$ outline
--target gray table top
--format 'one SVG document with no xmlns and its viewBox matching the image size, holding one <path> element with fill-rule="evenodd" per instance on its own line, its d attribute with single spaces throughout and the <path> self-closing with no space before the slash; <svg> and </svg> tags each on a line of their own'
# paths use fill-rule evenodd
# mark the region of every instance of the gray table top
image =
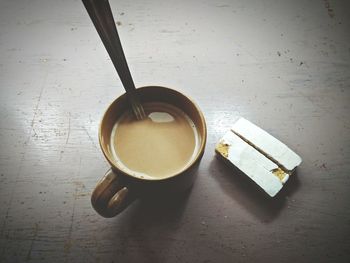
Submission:
<svg viewBox="0 0 350 263">
<path fill-rule="evenodd" d="M 105 219 L 96 214 L 90 203 L 90 194 L 98 180 L 109 167 L 98 145 L 98 125 L 104 111 L 111 101 L 124 92 L 110 60 L 81 2 L 44 0 L 23 1 L 3 0 L 0 4 L 0 236 L 0 262 L 253 262 L 349 262 L 350 258 L 350 176 L 350 118 L 350 30 L 349 2 L 343 1 L 229 1 L 111 1 L 112 7 L 133 77 L 137 86 L 160 85 L 174 88 L 192 97 L 204 112 L 208 127 L 208 143 L 193 188 L 185 198 L 170 205 L 154 204 L 138 201 L 116 218 Z M 270 199 L 253 184 L 215 158 L 214 149 L 216 142 L 240 115 L 247 118 L 286 143 L 303 158 L 303 163 L 275 199 Z"/>
</svg>

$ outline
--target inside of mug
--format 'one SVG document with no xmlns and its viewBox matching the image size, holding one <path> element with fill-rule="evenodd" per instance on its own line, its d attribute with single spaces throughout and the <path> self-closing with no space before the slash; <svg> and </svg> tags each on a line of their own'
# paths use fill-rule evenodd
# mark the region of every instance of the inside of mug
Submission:
<svg viewBox="0 0 350 263">
<path fill-rule="evenodd" d="M 163 102 L 174 106 L 182 110 L 192 121 L 196 128 L 198 135 L 198 146 L 195 150 L 190 162 L 177 173 L 166 176 L 160 179 L 166 179 L 174 176 L 188 169 L 193 165 L 203 152 L 206 138 L 206 130 L 204 118 L 197 106 L 188 98 L 184 95 L 174 90 L 162 87 L 155 87 L 145 87 L 137 89 L 138 95 L 142 103 L 153 102 Z M 104 114 L 100 127 L 100 141 L 101 147 L 105 156 L 114 169 L 118 170 L 118 171 L 131 176 L 136 176 L 117 161 L 114 157 L 113 150 L 111 146 L 111 141 L 112 131 L 114 126 L 125 111 L 129 110 L 129 106 L 126 95 L 124 94 L 112 103 Z M 144 179 L 156 180 L 160 178 L 146 178 L 140 177 Z"/>
</svg>

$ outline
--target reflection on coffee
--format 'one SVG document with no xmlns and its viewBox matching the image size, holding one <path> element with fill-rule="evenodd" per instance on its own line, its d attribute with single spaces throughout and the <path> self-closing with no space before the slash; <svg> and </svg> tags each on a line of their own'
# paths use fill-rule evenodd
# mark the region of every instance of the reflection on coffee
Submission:
<svg viewBox="0 0 350 263">
<path fill-rule="evenodd" d="M 112 131 L 111 142 L 112 151 L 115 161 L 127 172 L 135 176 L 148 179 L 160 179 L 169 177 L 185 169 L 196 156 L 199 149 L 200 139 L 196 127 L 190 118 L 181 110 L 169 104 L 156 102 L 143 104 L 148 117 L 140 121 L 136 121 L 131 111 L 126 112 L 122 115 L 114 126 Z"/>
</svg>

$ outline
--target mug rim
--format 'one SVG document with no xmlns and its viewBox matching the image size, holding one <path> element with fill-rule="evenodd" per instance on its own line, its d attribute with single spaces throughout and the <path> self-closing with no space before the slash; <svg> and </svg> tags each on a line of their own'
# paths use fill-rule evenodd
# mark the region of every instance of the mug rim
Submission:
<svg viewBox="0 0 350 263">
<path fill-rule="evenodd" d="M 128 173 L 119 168 L 113 161 L 105 151 L 102 142 L 102 127 L 107 113 L 114 104 L 121 99 L 126 96 L 126 92 L 116 98 L 113 102 L 110 103 L 106 110 L 105 110 L 99 125 L 99 130 L 98 134 L 100 147 L 105 157 L 113 170 L 126 176 L 135 179 L 142 181 L 163 181 L 171 179 L 176 177 L 184 173 L 192 168 L 201 158 L 204 153 L 205 145 L 206 147 L 207 133 L 207 128 L 204 116 L 202 112 L 196 103 L 192 99 L 181 92 L 173 89 L 161 86 L 143 86 L 136 89 L 136 93 L 139 89 L 143 90 L 149 88 L 158 88 L 165 89 L 169 91 L 177 93 L 181 96 L 185 97 L 194 107 L 196 110 L 196 114 L 198 114 L 200 121 L 203 126 L 203 134 L 201 134 L 201 141 L 199 149 L 197 154 L 185 168 L 174 174 L 168 177 L 162 178 L 141 178 Z"/>
</svg>

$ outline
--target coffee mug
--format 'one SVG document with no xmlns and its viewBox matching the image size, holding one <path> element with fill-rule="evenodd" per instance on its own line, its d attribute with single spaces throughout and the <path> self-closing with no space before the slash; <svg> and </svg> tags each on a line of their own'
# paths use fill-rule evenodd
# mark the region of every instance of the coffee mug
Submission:
<svg viewBox="0 0 350 263">
<path fill-rule="evenodd" d="M 181 164 L 180 160 L 160 160 L 158 164 L 159 168 L 170 172 L 161 176 L 153 176 L 151 169 L 148 174 L 144 174 L 136 172 L 128 164 L 133 165 L 133 152 L 128 148 L 131 143 L 124 139 L 122 134 L 137 133 L 137 126 L 123 126 L 123 121 L 126 113 L 132 114 L 129 108 L 129 103 L 125 94 L 116 99 L 108 108 L 104 114 L 99 129 L 99 140 L 100 146 L 105 157 L 111 166 L 111 168 L 98 183 L 91 196 L 91 203 L 95 210 L 103 217 L 112 217 L 123 211 L 130 203 L 136 199 L 150 196 L 163 199 L 169 196 L 173 197 L 180 194 L 191 187 L 195 178 L 195 170 L 199 163 L 203 155 L 206 143 L 207 130 L 205 120 L 201 111 L 193 101 L 181 93 L 172 89 L 158 86 L 149 86 L 136 89 L 137 94 L 147 113 L 147 108 L 152 113 L 152 107 L 167 107 L 167 111 L 171 110 L 187 119 L 194 131 L 195 143 L 191 142 L 192 152 L 191 156 L 186 163 L 174 170 L 177 161 Z M 184 154 L 178 154 L 180 157 L 187 154 L 188 143 L 181 140 L 176 141 L 176 132 L 172 132 L 172 127 L 178 126 L 169 126 L 165 132 L 173 133 L 174 140 L 170 140 L 170 146 L 175 145 L 184 149 Z M 156 117 L 162 117 L 163 119 L 153 119 L 157 122 L 165 122 L 173 116 L 152 114 Z M 136 125 L 148 125 L 147 123 L 152 116 L 149 114 L 146 121 L 137 121 Z M 120 152 L 116 153 L 115 149 L 119 145 L 113 143 L 114 138 L 118 138 L 120 145 Z M 142 143 L 143 135 L 141 130 L 137 138 Z M 142 147 L 140 151 L 147 156 L 147 148 Z M 151 134 L 143 134 L 153 139 L 158 140 Z M 156 165 L 158 160 L 149 159 Z M 168 149 L 161 149 L 165 154 Z M 135 156 L 140 153 L 134 150 Z M 183 126 L 184 131 L 190 129 Z M 124 153 L 124 160 L 120 160 Z M 158 124 L 167 127 L 166 124 Z M 137 166 L 140 162 L 135 162 Z M 161 154 L 158 158 L 162 158 Z"/>
</svg>

